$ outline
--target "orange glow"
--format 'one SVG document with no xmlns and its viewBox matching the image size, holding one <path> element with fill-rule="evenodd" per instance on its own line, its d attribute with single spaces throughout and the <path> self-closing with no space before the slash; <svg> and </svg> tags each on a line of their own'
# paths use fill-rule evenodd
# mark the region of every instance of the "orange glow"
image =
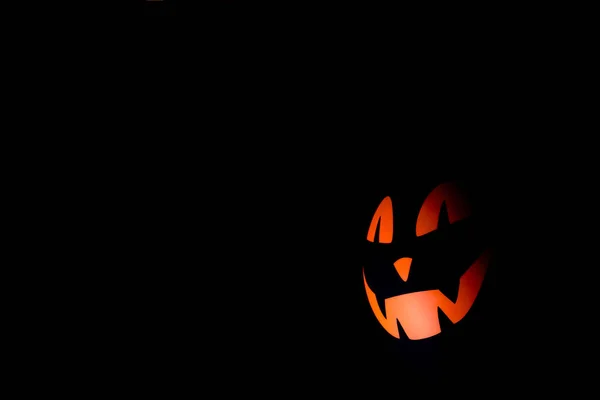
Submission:
<svg viewBox="0 0 600 400">
<path fill-rule="evenodd" d="M 385 309 L 387 317 L 384 317 L 378 305 L 375 294 L 368 285 L 363 271 L 363 279 L 369 303 L 377 319 L 387 332 L 396 338 L 400 338 L 396 321 L 399 321 L 409 339 L 416 340 L 428 338 L 441 332 L 438 315 L 438 307 L 454 323 L 459 322 L 465 316 L 472 306 L 479 292 L 487 269 L 489 258 L 489 249 L 479 257 L 460 278 L 458 296 L 455 303 L 451 301 L 438 290 L 429 290 L 401 295 L 385 299 Z M 411 262 L 403 260 L 402 265 Z"/>
<path fill-rule="evenodd" d="M 442 205 L 445 201 L 448 214 L 449 223 L 453 223 L 468 216 L 470 211 L 454 184 L 450 183 L 446 183 L 438 186 L 428 195 L 423 204 L 417 217 L 416 232 L 416 236 L 422 236 L 437 229 L 439 216 Z"/>
<path fill-rule="evenodd" d="M 393 212 L 391 199 L 389 196 L 384 198 L 378 207 L 373 217 L 368 231 L 367 238 L 370 242 L 375 242 L 375 234 L 377 226 L 379 225 L 378 243 L 391 243 L 393 235 Z"/>
<path fill-rule="evenodd" d="M 394 265 L 397 272 L 403 281 L 407 281 L 410 268 L 412 262 L 412 258 L 404 257 L 394 262 Z"/>
</svg>

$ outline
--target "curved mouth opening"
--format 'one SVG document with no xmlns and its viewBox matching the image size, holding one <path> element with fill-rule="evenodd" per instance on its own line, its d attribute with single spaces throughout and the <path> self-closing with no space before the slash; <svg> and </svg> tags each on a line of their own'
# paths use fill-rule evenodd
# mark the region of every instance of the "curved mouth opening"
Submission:
<svg viewBox="0 0 600 400">
<path fill-rule="evenodd" d="M 383 299 L 379 299 L 368 284 L 363 270 L 363 279 L 369 303 L 377 319 L 389 334 L 399 339 L 401 329 L 410 340 L 421 340 L 439 334 L 441 330 L 438 312 L 441 311 L 454 324 L 461 320 L 468 312 L 476 299 L 486 273 L 490 253 L 487 249 L 477 258 L 460 278 L 456 285 L 447 285 L 443 288 L 407 293 Z"/>
</svg>

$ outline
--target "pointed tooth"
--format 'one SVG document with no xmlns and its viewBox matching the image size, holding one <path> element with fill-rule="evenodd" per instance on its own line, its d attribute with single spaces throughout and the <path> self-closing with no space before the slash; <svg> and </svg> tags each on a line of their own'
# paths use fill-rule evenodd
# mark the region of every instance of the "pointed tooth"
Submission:
<svg viewBox="0 0 600 400">
<path fill-rule="evenodd" d="M 438 318 L 441 331 L 442 332 L 443 332 L 449 327 L 453 325 L 453 323 L 439 307 L 438 310 Z"/>
<path fill-rule="evenodd" d="M 396 320 L 397 327 L 400 339 L 408 337 L 401 324 L 399 320 Z"/>
<path fill-rule="evenodd" d="M 459 278 L 455 280 L 453 279 L 449 279 L 451 280 L 447 280 L 447 283 L 440 285 L 439 290 L 451 301 L 455 303 L 457 299 L 460 282 Z"/>
<path fill-rule="evenodd" d="M 387 311 L 385 305 L 385 298 L 384 298 L 376 293 L 375 294 L 380 310 L 385 318 L 387 318 Z"/>
</svg>

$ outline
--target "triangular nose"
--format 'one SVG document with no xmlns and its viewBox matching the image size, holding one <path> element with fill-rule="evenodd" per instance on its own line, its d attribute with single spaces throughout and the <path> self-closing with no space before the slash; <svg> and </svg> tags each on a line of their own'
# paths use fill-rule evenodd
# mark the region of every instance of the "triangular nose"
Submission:
<svg viewBox="0 0 600 400">
<path fill-rule="evenodd" d="M 407 281 L 410 268 L 412 260 L 412 258 L 407 257 L 403 257 L 394 262 L 394 265 L 397 271 L 397 272 L 402 279 L 402 280 L 406 282 Z"/>
</svg>

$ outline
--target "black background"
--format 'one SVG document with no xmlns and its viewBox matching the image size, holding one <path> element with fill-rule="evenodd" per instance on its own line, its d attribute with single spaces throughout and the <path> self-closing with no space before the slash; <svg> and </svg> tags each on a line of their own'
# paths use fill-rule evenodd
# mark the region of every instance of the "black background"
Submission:
<svg viewBox="0 0 600 400">
<path fill-rule="evenodd" d="M 70 6 L 48 3 L 41 9 L 25 5 L 27 20 L 37 10 L 45 23 L 32 30 L 33 48 L 13 40 L 15 47 L 38 58 L 27 64 L 25 81 L 13 80 L 24 104 L 39 103 L 42 109 L 15 115 L 22 121 L 43 124 L 36 140 L 25 135 L 25 155 L 10 167 L 27 171 L 28 178 L 19 178 L 19 239 L 27 236 L 19 258 L 26 288 L 9 302 L 27 304 L 16 327 L 25 345 L 16 347 L 20 364 L 12 372 L 36 371 L 40 378 L 26 374 L 25 388 L 161 394 L 168 397 L 188 395 L 331 396 L 437 396 L 442 397 L 574 393 L 596 382 L 596 180 L 592 81 L 585 73 L 593 53 L 584 41 L 563 34 L 567 27 L 537 10 L 484 7 L 367 7 L 358 3 L 323 4 L 175 1 L 135 2 L 138 19 L 118 18 L 125 2 L 96 4 Z M 377 323 L 367 302 L 361 277 L 368 225 L 381 196 L 391 195 L 401 216 L 408 204 L 419 204 L 431 187 L 452 178 L 465 179 L 477 198 L 495 254 L 480 295 L 469 314 L 452 329 L 428 341 L 395 341 Z M 558 35 L 540 27 L 539 20 L 558 27 Z M 26 80 L 35 92 L 21 87 Z"/>
<path fill-rule="evenodd" d="M 550 139 L 550 132 L 571 132 L 579 129 L 572 107 L 558 107 L 554 99 L 559 90 L 538 67 L 524 62 L 525 46 L 514 49 L 517 60 L 505 57 L 506 46 L 495 47 L 496 34 L 465 49 L 440 34 L 415 56 L 398 59 L 388 41 L 335 45 L 344 34 L 328 28 L 326 41 L 311 40 L 310 50 L 292 51 L 286 46 L 298 39 L 261 42 L 265 35 L 247 35 L 249 26 L 265 28 L 247 21 L 234 31 L 232 21 L 216 29 L 196 7 L 166 0 L 163 4 L 145 4 L 144 12 L 152 18 L 146 28 L 161 35 L 142 45 L 152 51 L 145 61 L 154 67 L 151 74 L 138 73 L 146 99 L 157 99 L 136 117 L 147 138 L 122 144 L 123 168 L 118 171 L 110 192 L 127 201 L 113 201 L 118 215 L 127 215 L 122 245 L 134 254 L 119 286 L 127 301 L 119 303 L 119 323 L 108 328 L 109 343 L 118 343 L 120 366 L 142 366 L 142 379 L 159 375 L 170 389 L 207 385 L 213 375 L 231 377 L 231 383 L 217 383 L 221 391 L 254 390 L 281 395 L 298 392 L 344 394 L 382 390 L 399 396 L 416 387 L 420 396 L 435 391 L 445 396 L 493 394 L 522 387 L 546 389 L 548 380 L 581 365 L 575 360 L 593 347 L 579 314 L 586 303 L 577 288 L 587 283 L 577 268 L 570 250 L 580 221 L 573 217 L 582 208 L 592 181 L 587 178 L 588 167 L 566 159 L 582 153 L 564 139 Z M 428 189 L 453 178 L 464 179 L 477 197 L 495 255 L 474 308 L 453 330 L 426 341 L 394 340 L 379 326 L 368 306 L 361 277 L 368 224 L 381 197 L 423 199 Z M 185 11 L 184 33 L 161 17 Z M 423 29 L 402 43 L 411 48 L 430 33 Z M 359 26 L 377 39 L 380 26 L 372 22 Z M 185 35 L 209 27 L 211 34 L 196 41 Z M 230 13 L 237 23 L 248 8 L 239 7 Z M 336 21 L 344 28 L 354 24 L 355 20 Z M 207 44 L 222 51 L 204 53 Z M 284 19 L 267 26 L 282 27 Z M 361 37 L 353 30 L 346 38 Z"/>
<path fill-rule="evenodd" d="M 133 305 L 124 315 L 123 324 L 135 332 L 128 343 L 132 360 L 188 384 L 209 365 L 212 373 L 243 376 L 257 369 L 286 387 L 310 391 L 325 387 L 332 390 L 393 390 L 395 381 L 405 379 L 405 389 L 416 387 L 426 391 L 442 389 L 425 383 L 456 384 L 464 379 L 501 386 L 505 380 L 531 382 L 528 367 L 540 363 L 538 352 L 544 352 L 545 316 L 556 317 L 536 285 L 545 279 L 539 272 L 548 266 L 547 257 L 534 250 L 541 235 L 529 236 L 528 224 L 537 224 L 535 215 L 520 211 L 522 201 L 527 209 L 530 197 L 518 185 L 525 182 L 500 168 L 491 147 L 431 146 L 431 140 L 408 140 L 413 135 L 389 135 L 385 138 L 373 135 L 351 154 L 341 155 L 343 140 L 331 139 L 332 147 L 318 148 L 320 140 L 274 147 L 267 137 L 262 148 L 255 136 L 232 152 L 230 145 L 214 149 L 205 161 L 178 146 L 165 161 L 168 169 L 142 172 L 128 190 L 136 200 L 128 211 L 139 215 L 130 222 L 144 237 L 135 251 L 149 261 L 139 264 L 132 256 L 131 265 L 136 272 L 123 288 L 132 291 Z M 376 321 L 368 305 L 362 281 L 366 234 L 373 212 L 383 194 L 391 192 L 394 198 L 420 200 L 433 185 L 453 177 L 465 178 L 479 198 L 495 253 L 482 290 L 471 312 L 450 331 L 424 341 L 397 340 L 390 337 Z M 261 390 L 283 390 L 272 384 L 253 382 Z M 251 145 L 264 150 L 238 158 Z M 191 142 L 199 152 L 203 145 Z M 147 175 L 142 185 L 138 178 Z"/>
</svg>

